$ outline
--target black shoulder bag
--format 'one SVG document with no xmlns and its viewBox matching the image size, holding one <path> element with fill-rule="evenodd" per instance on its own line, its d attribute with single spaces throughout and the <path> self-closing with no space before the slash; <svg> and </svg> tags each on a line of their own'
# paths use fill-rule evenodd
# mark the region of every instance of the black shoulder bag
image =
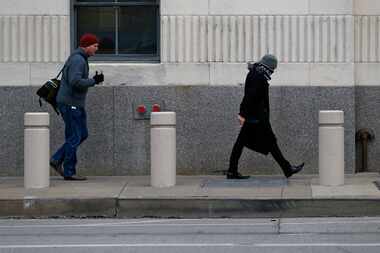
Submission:
<svg viewBox="0 0 380 253">
<path fill-rule="evenodd" d="M 66 63 L 55 78 L 50 79 L 38 89 L 36 93 L 39 97 L 39 103 L 42 108 L 42 104 L 41 99 L 45 100 L 48 103 L 52 106 L 55 112 L 59 115 L 59 113 L 57 109 L 57 104 L 56 99 L 60 85 L 61 80 L 59 78 L 62 73 L 64 69 L 66 65 Z"/>
</svg>

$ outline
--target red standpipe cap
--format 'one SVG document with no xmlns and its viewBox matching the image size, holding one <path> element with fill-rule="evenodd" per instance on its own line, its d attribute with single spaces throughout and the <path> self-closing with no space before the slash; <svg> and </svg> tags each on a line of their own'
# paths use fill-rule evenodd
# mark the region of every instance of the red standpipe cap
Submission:
<svg viewBox="0 0 380 253">
<path fill-rule="evenodd" d="M 146 113 L 147 110 L 146 109 L 145 105 L 138 105 L 137 110 L 137 112 L 141 114 Z"/>
<path fill-rule="evenodd" d="M 159 104 L 153 104 L 152 107 L 152 112 L 160 112 L 161 110 L 161 108 Z"/>
</svg>

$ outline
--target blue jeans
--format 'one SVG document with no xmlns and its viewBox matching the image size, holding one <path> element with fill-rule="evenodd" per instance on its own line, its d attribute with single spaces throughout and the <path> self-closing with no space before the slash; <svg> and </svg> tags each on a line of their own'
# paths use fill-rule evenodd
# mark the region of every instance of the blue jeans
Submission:
<svg viewBox="0 0 380 253">
<path fill-rule="evenodd" d="M 65 124 L 65 142 L 56 152 L 52 157 L 52 160 L 56 161 L 59 163 L 63 163 L 64 172 L 64 176 L 68 177 L 72 176 L 76 174 L 76 169 L 77 157 L 76 153 L 79 146 L 88 136 L 87 122 L 87 118 L 86 113 L 84 108 L 75 107 L 62 104 L 58 104 L 58 108 L 61 114 Z"/>
</svg>

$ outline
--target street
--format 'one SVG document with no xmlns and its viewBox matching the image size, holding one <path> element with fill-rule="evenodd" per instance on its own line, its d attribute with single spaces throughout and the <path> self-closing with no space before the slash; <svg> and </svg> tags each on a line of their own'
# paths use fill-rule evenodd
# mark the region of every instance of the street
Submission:
<svg viewBox="0 0 380 253">
<path fill-rule="evenodd" d="M 8 219 L 0 220 L 0 253 L 43 252 L 135 252 L 139 253 L 154 252 L 160 253 L 175 252 L 185 253 L 190 252 L 255 252 L 314 253 L 318 252 L 329 253 L 349 252 L 372 253 L 380 253 L 380 218 L 321 218 L 287 219 L 143 219 L 136 220 L 126 219 L 81 219 L 17 220 Z"/>
</svg>

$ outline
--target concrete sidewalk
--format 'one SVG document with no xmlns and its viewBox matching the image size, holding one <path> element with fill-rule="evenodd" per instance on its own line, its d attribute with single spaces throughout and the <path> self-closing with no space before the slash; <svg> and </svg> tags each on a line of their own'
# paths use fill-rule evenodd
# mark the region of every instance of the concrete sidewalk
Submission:
<svg viewBox="0 0 380 253">
<path fill-rule="evenodd" d="M 338 187 L 325 187 L 318 185 L 318 175 L 297 175 L 288 180 L 281 176 L 256 176 L 248 180 L 227 180 L 222 176 L 177 176 L 177 186 L 166 188 L 150 188 L 150 176 L 102 177 L 90 177 L 88 181 L 80 182 L 65 181 L 57 177 L 52 177 L 50 189 L 26 191 L 23 187 L 23 178 L 0 178 L 0 217 L 124 217 L 133 218 L 150 217 L 203 218 L 232 217 L 236 218 L 271 217 L 275 218 L 282 217 L 369 216 L 380 216 L 380 191 L 373 182 L 380 181 L 380 176 L 377 172 L 353 175 L 346 175 L 345 185 Z"/>
</svg>

